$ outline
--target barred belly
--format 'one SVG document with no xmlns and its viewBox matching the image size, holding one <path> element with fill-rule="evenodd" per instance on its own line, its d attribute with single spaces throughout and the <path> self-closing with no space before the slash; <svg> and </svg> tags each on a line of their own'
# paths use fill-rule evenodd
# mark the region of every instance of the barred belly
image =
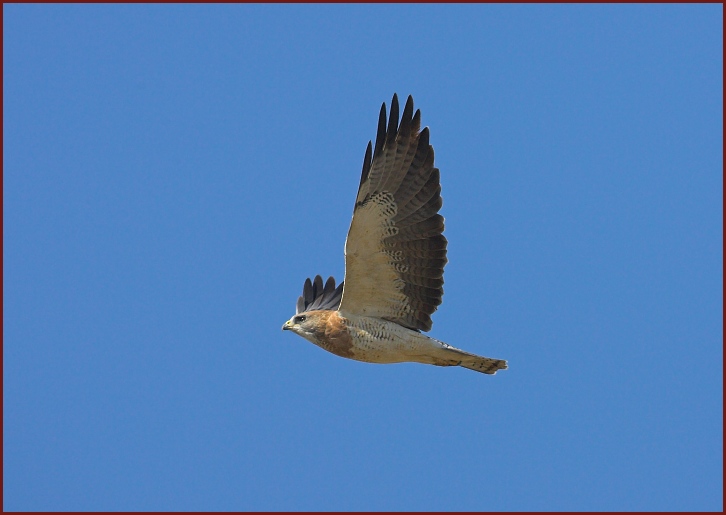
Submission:
<svg viewBox="0 0 726 515">
<path fill-rule="evenodd" d="M 411 330 L 392 322 L 378 318 L 353 315 L 341 312 L 340 315 L 345 319 L 348 330 L 352 340 L 352 345 L 350 358 L 361 361 L 375 363 L 394 363 L 416 361 L 414 362 L 430 363 L 437 360 L 432 360 L 432 354 L 437 354 L 447 345 L 430 338 L 417 331 Z"/>
</svg>

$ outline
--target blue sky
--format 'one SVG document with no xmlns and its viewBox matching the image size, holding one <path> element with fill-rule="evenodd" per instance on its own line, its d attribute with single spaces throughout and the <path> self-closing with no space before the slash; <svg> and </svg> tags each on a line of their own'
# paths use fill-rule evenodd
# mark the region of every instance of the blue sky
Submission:
<svg viewBox="0 0 726 515">
<path fill-rule="evenodd" d="M 723 7 L 718 5 L 3 5 L 3 331 L 3 508 L 11 510 L 717 510 L 723 509 Z M 417 364 L 373 365 L 338 358 L 281 329 L 309 275 L 344 275 L 343 249 L 367 141 L 375 137 L 378 109 L 394 94 L 412 94 L 436 149 L 449 245 L 444 301 L 435 315 L 431 335 L 472 352 L 509 360 L 509 369 L 494 376 Z"/>
</svg>

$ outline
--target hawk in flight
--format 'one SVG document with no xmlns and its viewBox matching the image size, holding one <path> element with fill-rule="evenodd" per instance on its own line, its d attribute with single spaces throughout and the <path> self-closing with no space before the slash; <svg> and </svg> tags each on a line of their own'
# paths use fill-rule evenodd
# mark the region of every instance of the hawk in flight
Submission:
<svg viewBox="0 0 726 515">
<path fill-rule="evenodd" d="M 431 316 L 442 301 L 447 240 L 443 235 L 444 219 L 438 212 L 442 204 L 439 170 L 434 167 L 434 151 L 429 142 L 429 128 L 420 129 L 420 111 L 413 112 L 413 98 L 408 97 L 400 123 L 398 97 L 394 94 L 391 104 L 390 118 L 387 123 L 385 102 L 381 108 L 375 147 L 368 143 L 352 220 L 345 245 L 345 279 L 336 287 L 334 278 L 330 277 L 324 285 L 320 276 L 305 281 L 302 296 L 297 300 L 296 314 L 282 326 L 338 356 L 371 363 L 413 362 L 443 366 L 459 366 L 487 374 L 493 374 L 508 367 L 506 361 L 484 357 L 469 353 L 422 334 L 432 328 Z"/>
</svg>

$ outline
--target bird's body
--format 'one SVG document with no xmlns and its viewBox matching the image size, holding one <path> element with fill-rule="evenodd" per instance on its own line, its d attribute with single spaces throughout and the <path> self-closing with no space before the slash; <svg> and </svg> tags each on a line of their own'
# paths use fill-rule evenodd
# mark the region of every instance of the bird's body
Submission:
<svg viewBox="0 0 726 515">
<path fill-rule="evenodd" d="M 427 127 L 420 131 L 420 112 L 413 113 L 413 100 L 409 95 L 399 127 L 398 122 L 398 100 L 394 94 L 390 119 L 386 124 L 385 103 L 381 109 L 375 151 L 368 145 L 353 217 L 345 246 L 346 278 L 337 288 L 331 276 L 323 287 L 321 276 L 306 280 L 302 296 L 298 299 L 297 312 L 283 327 L 339 356 L 369 363 L 413 362 L 443 366 L 460 366 L 488 374 L 507 368 L 506 361 L 488 358 L 468 353 L 420 333 L 431 328 L 431 315 L 441 302 L 447 240 L 443 235 L 444 221 L 438 212 L 442 204 L 438 169 L 433 166 L 434 156 Z"/>
<path fill-rule="evenodd" d="M 339 356 L 365 362 L 382 364 L 408 362 L 413 362 L 443 366 L 458 365 L 487 373 L 493 373 L 502 367 L 503 361 L 478 356 L 455 348 L 445 343 L 381 318 L 364 316 L 329 310 L 306 312 L 307 320 L 315 329 L 305 338 L 324 349 Z"/>
</svg>

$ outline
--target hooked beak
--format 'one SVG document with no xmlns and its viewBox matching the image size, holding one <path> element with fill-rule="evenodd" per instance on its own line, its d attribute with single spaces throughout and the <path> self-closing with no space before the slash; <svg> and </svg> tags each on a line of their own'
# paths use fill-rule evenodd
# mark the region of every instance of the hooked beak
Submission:
<svg viewBox="0 0 726 515">
<path fill-rule="evenodd" d="M 290 321 L 289 320 L 285 322 L 282 327 L 282 330 L 290 330 L 292 325 Z"/>
</svg>

